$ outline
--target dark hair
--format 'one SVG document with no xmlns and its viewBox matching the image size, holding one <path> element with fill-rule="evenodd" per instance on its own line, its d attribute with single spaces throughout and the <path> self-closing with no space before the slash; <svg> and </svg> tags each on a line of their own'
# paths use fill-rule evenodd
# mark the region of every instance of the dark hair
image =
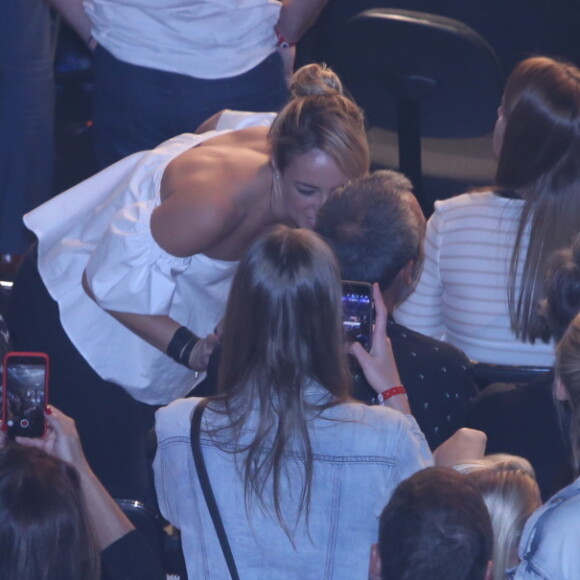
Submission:
<svg viewBox="0 0 580 580">
<path fill-rule="evenodd" d="M 502 105 L 506 123 L 496 176 L 496 186 L 517 191 L 525 200 L 520 217 L 511 261 L 508 291 L 508 301 L 512 328 L 518 337 L 533 342 L 538 338 L 548 340 L 550 333 L 537 311 L 536 304 L 544 295 L 544 282 L 547 260 L 554 250 L 569 245 L 580 230 L 580 134 L 580 70 L 573 65 L 542 57 L 526 59 L 516 67 L 508 79 Z M 529 233 L 529 246 L 525 247 Z"/>
<path fill-rule="evenodd" d="M 252 244 L 240 264 L 232 286 L 227 307 L 222 342 L 223 348 L 219 375 L 218 390 L 223 396 L 209 408 L 227 415 L 229 433 L 225 449 L 231 451 L 233 441 L 238 444 L 234 452 L 244 451 L 244 480 L 246 508 L 255 497 L 264 504 L 263 491 L 271 482 L 276 514 L 283 528 L 289 533 L 281 511 L 280 482 L 291 454 L 304 470 L 300 497 L 299 514 L 305 508 L 308 515 L 313 462 L 307 420 L 311 415 L 348 398 L 351 379 L 343 350 L 341 312 L 341 288 L 338 267 L 333 253 L 320 237 L 309 231 L 278 226 Z M 241 433 L 252 410 L 259 408 L 259 418 L 248 444 L 240 447 Z M 314 381 L 328 390 L 328 396 L 315 405 L 305 401 L 305 392 Z"/>
<path fill-rule="evenodd" d="M 416 202 L 412 205 L 413 196 L 411 182 L 400 173 L 383 170 L 355 180 L 331 196 L 318 213 L 316 230 L 332 248 L 338 258 L 343 278 L 372 283 L 378 282 L 383 291 L 390 286 L 398 273 L 410 260 L 416 261 L 418 274 L 422 260 L 422 245 L 425 229 L 425 221 Z"/>
<path fill-rule="evenodd" d="M 383 580 L 484 580 L 488 563 L 492 556 L 493 534 L 490 517 L 480 492 L 465 476 L 451 469 L 432 467 L 418 472 L 399 484 L 380 518 L 379 542 Z"/>
<path fill-rule="evenodd" d="M 572 247 L 559 250 L 548 261 L 545 287 L 547 304 L 546 315 L 547 321 L 556 340 L 560 340 L 571 321 L 580 311 L 580 234 L 575 240 Z"/>
<path fill-rule="evenodd" d="M 72 466 L 49 455 L 39 449 L 11 444 L 0 450 L 0 580 L 22 580 L 26 578 L 37 580 L 98 580 L 100 576 L 100 555 L 83 502 L 78 474 Z"/>
<path fill-rule="evenodd" d="M 580 471 L 580 313 L 572 321 L 556 349 L 556 360 L 555 371 L 556 375 L 562 382 L 568 395 L 567 404 L 570 410 L 569 421 L 569 430 L 571 447 L 574 461 L 574 468 L 576 472 Z"/>
<path fill-rule="evenodd" d="M 303 67 L 293 75 L 292 98 L 277 116 L 272 125 L 269 134 L 272 147 L 272 156 L 278 170 L 283 173 L 292 157 L 317 149 L 329 155 L 344 174 L 352 180 L 367 173 L 370 162 L 369 148 L 365 130 L 363 112 L 355 103 L 343 94 L 342 85 L 336 74 L 324 65 L 311 64 Z"/>
</svg>

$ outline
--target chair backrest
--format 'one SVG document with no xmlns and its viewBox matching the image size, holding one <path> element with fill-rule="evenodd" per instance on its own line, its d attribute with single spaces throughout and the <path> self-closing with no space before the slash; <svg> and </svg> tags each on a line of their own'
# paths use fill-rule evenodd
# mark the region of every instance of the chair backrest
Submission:
<svg viewBox="0 0 580 580">
<path fill-rule="evenodd" d="M 494 383 L 528 383 L 535 379 L 552 371 L 552 368 L 548 367 L 513 365 L 504 365 L 478 362 L 472 361 L 474 376 L 474 380 L 479 390 L 483 390 L 487 386 Z"/>
<path fill-rule="evenodd" d="M 159 556 L 161 562 L 162 558 L 163 538 L 164 534 L 163 529 L 163 521 L 159 515 L 142 503 L 136 500 L 128 499 L 116 499 L 114 500 L 138 531 L 139 530 L 149 545 Z"/>
<path fill-rule="evenodd" d="M 336 66 L 347 88 L 365 112 L 370 126 L 398 130 L 400 169 L 410 177 L 419 193 L 421 188 L 420 137 L 455 139 L 485 135 L 493 129 L 503 89 L 503 77 L 495 52 L 482 37 L 466 25 L 453 19 L 421 12 L 391 9 L 370 9 L 354 16 L 345 27 L 345 36 Z"/>
</svg>

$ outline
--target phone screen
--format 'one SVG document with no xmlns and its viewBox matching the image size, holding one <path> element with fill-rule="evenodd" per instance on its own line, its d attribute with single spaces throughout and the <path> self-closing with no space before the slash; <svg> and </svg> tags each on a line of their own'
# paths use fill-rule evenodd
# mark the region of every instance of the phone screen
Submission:
<svg viewBox="0 0 580 580">
<path fill-rule="evenodd" d="M 345 337 L 348 342 L 358 341 L 368 351 L 371 347 L 372 336 L 373 316 L 372 285 L 361 282 L 343 281 L 343 294 L 342 298 L 343 312 L 343 325 L 345 333 Z"/>
<path fill-rule="evenodd" d="M 21 353 L 8 353 L 4 359 L 3 396 L 2 407 L 4 424 L 9 436 L 41 437 L 45 431 L 45 423 L 44 410 L 47 403 L 48 365 L 48 357 L 40 353 L 25 354 Z"/>
</svg>

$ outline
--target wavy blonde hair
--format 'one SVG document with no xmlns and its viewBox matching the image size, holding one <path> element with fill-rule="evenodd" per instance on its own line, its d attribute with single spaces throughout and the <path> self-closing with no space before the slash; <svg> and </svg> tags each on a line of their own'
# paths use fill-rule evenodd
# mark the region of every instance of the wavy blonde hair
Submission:
<svg viewBox="0 0 580 580">
<path fill-rule="evenodd" d="M 483 459 L 455 466 L 455 469 L 465 474 L 480 490 L 491 518 L 494 538 L 493 557 L 493 580 L 504 580 L 506 568 L 517 564 L 517 550 L 524 525 L 528 518 L 541 504 L 540 492 L 532 465 L 524 458 L 505 454 L 486 455 Z"/>
</svg>

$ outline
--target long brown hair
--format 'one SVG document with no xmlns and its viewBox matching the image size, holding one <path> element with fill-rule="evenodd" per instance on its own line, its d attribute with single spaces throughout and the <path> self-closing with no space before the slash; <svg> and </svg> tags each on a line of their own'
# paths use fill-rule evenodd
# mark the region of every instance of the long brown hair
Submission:
<svg viewBox="0 0 580 580">
<path fill-rule="evenodd" d="M 281 482 L 290 464 L 299 466 L 303 473 L 302 483 L 295 481 L 296 489 L 300 489 L 297 519 L 305 508 L 308 516 L 313 465 L 313 456 L 307 421 L 329 406 L 348 399 L 351 379 L 343 349 L 341 308 L 341 290 L 338 264 L 330 249 L 316 233 L 277 225 L 272 231 L 255 241 L 240 264 L 233 283 L 226 311 L 218 387 L 221 397 L 209 408 L 227 416 L 228 428 L 235 443 L 235 452 L 243 453 L 244 488 L 247 509 L 255 498 L 265 506 L 264 491 L 271 485 L 275 513 L 286 533 L 290 531 L 281 511 Z M 327 394 L 314 403 L 305 400 L 305 392 L 314 382 L 325 388 Z M 241 444 L 241 436 L 251 414 L 257 408 L 259 418 L 252 425 L 250 439 Z"/>
<path fill-rule="evenodd" d="M 89 521 L 80 487 L 79 475 L 72 466 L 47 454 L 39 449 L 11 444 L 0 451 L 0 580 L 21 580 L 27 578 L 38 580 L 100 580 L 100 553 Z"/>
<path fill-rule="evenodd" d="M 534 57 L 524 61 L 515 68 L 508 80 L 502 103 L 506 123 L 496 176 L 496 186 L 516 191 L 525 199 L 519 222 L 509 271 L 508 300 L 512 328 L 519 338 L 533 342 L 538 338 L 548 340 L 550 333 L 537 311 L 537 303 L 544 295 L 543 281 L 545 277 L 547 260 L 554 250 L 569 245 L 580 229 L 580 79 L 580 70 L 574 66 L 543 57 Z M 523 245 L 529 233 L 529 244 L 524 257 Z"/>
</svg>

